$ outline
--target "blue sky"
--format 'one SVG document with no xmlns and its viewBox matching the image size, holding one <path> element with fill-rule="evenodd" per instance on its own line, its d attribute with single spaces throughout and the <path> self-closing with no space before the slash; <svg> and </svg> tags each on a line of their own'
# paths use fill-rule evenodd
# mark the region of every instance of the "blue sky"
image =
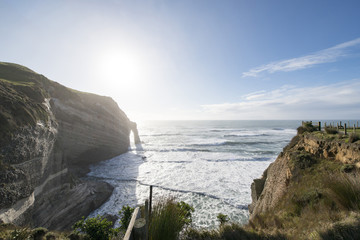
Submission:
<svg viewBox="0 0 360 240">
<path fill-rule="evenodd" d="M 13 62 L 24 65 L 49 78 L 71 88 L 112 97 L 131 119 L 138 121 L 149 119 L 343 119 L 360 119 L 360 16 L 360 1 L 311 1 L 301 0 L 283 1 L 255 0 L 241 1 L 200 0 L 164 1 L 111 0 L 97 1 L 93 0 L 25 1 L 0 0 L 0 61 Z"/>
</svg>

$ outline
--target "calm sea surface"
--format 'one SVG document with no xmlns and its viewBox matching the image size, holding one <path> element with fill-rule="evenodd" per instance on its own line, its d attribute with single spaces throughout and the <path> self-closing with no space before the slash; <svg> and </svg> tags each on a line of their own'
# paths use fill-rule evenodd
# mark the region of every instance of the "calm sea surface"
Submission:
<svg viewBox="0 0 360 240">
<path fill-rule="evenodd" d="M 220 213 L 227 214 L 231 221 L 246 223 L 249 215 L 247 207 L 251 202 L 251 195 L 250 186 L 254 178 L 259 178 L 270 163 L 274 161 L 278 155 L 296 133 L 296 128 L 301 125 L 301 121 L 152 121 L 138 124 L 139 133 L 142 142 L 141 146 L 132 146 L 129 152 L 91 167 L 91 171 L 88 176 L 106 181 L 116 187 L 110 200 L 92 214 L 92 216 L 108 213 L 116 215 L 123 205 L 135 206 L 143 203 L 149 194 L 149 185 L 155 186 L 153 192 L 155 201 L 162 196 L 173 196 L 192 205 L 195 209 L 193 216 L 194 226 L 210 228 L 217 226 L 216 216 Z"/>
</svg>

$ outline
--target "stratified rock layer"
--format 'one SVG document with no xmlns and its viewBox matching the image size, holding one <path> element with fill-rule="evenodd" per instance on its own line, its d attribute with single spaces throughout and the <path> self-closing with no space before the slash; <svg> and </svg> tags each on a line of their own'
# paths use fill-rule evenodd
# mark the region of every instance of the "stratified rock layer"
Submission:
<svg viewBox="0 0 360 240">
<path fill-rule="evenodd" d="M 82 216 L 86 216 L 106 201 L 112 192 L 112 187 L 105 183 L 97 182 L 86 182 L 78 179 L 87 172 L 89 164 L 111 158 L 127 151 L 129 144 L 130 122 L 125 114 L 111 98 L 88 93 L 79 92 L 65 87 L 44 77 L 22 66 L 8 63 L 0 63 L 0 202 L 0 220 L 4 222 L 10 222 L 21 225 L 43 226 L 52 229 L 66 229 Z"/>
</svg>

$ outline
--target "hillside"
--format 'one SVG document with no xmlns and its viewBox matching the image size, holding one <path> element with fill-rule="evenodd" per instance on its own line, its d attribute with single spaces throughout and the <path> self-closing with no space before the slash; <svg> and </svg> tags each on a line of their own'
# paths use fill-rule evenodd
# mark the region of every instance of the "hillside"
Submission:
<svg viewBox="0 0 360 240">
<path fill-rule="evenodd" d="M 345 136 L 342 132 L 331 134 L 321 131 L 305 131 L 300 127 L 299 132 L 273 163 L 268 167 L 260 179 L 255 179 L 252 185 L 252 203 L 249 207 L 250 217 L 249 228 L 269 233 L 282 233 L 290 239 L 358 239 L 360 235 L 359 227 L 360 223 L 360 182 L 359 178 L 360 156 L 360 141 L 357 135 Z"/>
<path fill-rule="evenodd" d="M 25 67 L 16 64 L 0 62 L 0 211 L 0 221 L 14 223 L 18 225 L 42 226 L 51 229 L 67 229 L 82 216 L 86 216 L 108 199 L 112 192 L 112 187 L 105 182 L 93 182 L 80 179 L 88 170 L 88 166 L 92 163 L 111 158 L 127 151 L 129 144 L 129 134 L 134 125 L 129 120 L 126 115 L 111 98 L 77 91 L 67 88 Z"/>
</svg>

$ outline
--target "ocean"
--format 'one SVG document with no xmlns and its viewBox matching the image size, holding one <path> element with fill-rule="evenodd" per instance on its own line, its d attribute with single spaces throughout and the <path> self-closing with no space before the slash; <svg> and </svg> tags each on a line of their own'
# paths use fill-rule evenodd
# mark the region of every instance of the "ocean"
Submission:
<svg viewBox="0 0 360 240">
<path fill-rule="evenodd" d="M 151 121 L 137 124 L 142 144 L 137 146 L 133 144 L 127 153 L 121 155 L 92 166 L 88 177 L 106 181 L 115 187 L 113 194 L 105 204 L 90 215 L 117 214 L 124 205 L 136 206 L 144 203 L 149 196 L 149 186 L 153 185 L 153 202 L 163 197 L 174 197 L 179 201 L 183 201 L 193 206 L 195 210 L 193 214 L 193 226 L 210 229 L 218 226 L 217 215 L 221 213 L 228 215 L 231 222 L 246 223 L 249 217 L 248 206 L 251 202 L 251 192 L 250 187 L 253 179 L 261 177 L 262 173 L 296 134 L 296 128 L 301 125 L 301 121 Z"/>
</svg>

